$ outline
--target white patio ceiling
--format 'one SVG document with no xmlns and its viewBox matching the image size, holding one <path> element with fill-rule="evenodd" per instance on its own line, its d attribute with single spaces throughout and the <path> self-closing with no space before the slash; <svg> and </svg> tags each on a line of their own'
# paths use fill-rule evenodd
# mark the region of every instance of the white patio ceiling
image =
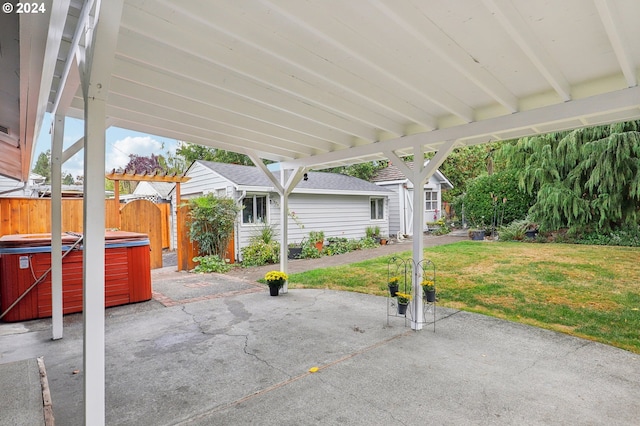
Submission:
<svg viewBox="0 0 640 426">
<path fill-rule="evenodd" d="M 263 158 L 319 168 L 386 157 L 385 150 L 407 155 L 417 146 L 436 151 L 443 142 L 467 145 L 601 123 L 640 118 L 640 91 L 638 87 L 640 64 L 640 2 L 636 0 L 350 0 L 244 0 L 125 0 L 119 28 L 107 106 L 108 124 L 134 130 L 239 152 L 252 151 Z M 45 62 L 56 59 L 47 109 L 82 119 L 83 105 L 75 59 L 83 40 L 88 8 L 82 0 L 62 0 L 53 2 L 68 8 L 68 14 L 51 15 L 50 33 L 64 33 L 56 55 L 45 54 Z"/>
</svg>

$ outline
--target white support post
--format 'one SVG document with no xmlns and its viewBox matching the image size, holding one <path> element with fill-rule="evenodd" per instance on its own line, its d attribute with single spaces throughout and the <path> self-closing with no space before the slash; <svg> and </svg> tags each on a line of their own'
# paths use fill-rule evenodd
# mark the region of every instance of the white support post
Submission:
<svg viewBox="0 0 640 426">
<path fill-rule="evenodd" d="M 280 240 L 280 271 L 288 274 L 288 199 L 288 195 L 284 190 L 280 194 L 280 221 L 281 225 Z M 286 281 L 282 289 L 283 293 L 288 293 L 288 281 Z"/>
<path fill-rule="evenodd" d="M 448 141 L 442 145 L 440 149 L 425 167 L 424 162 L 424 151 L 423 146 L 419 145 L 414 146 L 414 166 L 413 170 L 408 167 L 400 157 L 390 150 L 384 151 L 385 155 L 396 165 L 411 182 L 413 186 L 413 237 L 412 256 L 414 271 L 412 284 L 413 306 L 413 315 L 411 321 L 411 328 L 415 330 L 421 330 L 422 328 L 424 306 L 422 296 L 422 288 L 420 284 L 422 280 L 422 270 L 420 266 L 423 259 L 424 241 L 423 235 L 424 229 L 424 222 L 425 200 L 424 187 L 429 178 L 435 173 L 455 147 L 455 141 Z"/>
<path fill-rule="evenodd" d="M 428 178 L 422 173 L 424 168 L 423 165 L 424 152 L 421 148 L 414 148 L 414 168 L 410 179 L 414 187 L 413 194 L 413 237 L 412 256 L 414 273 L 412 279 L 412 293 L 414 297 L 413 304 L 414 308 L 411 320 L 411 328 L 414 330 L 421 330 L 423 321 L 423 310 L 422 289 L 420 283 L 422 279 L 422 272 L 420 266 L 423 258 L 424 242 L 424 217 L 425 203 L 424 186 Z"/>
<path fill-rule="evenodd" d="M 84 349 L 84 399 L 85 424 L 104 425 L 105 419 L 105 259 L 105 196 L 104 179 L 105 151 L 105 119 L 106 101 L 95 98 L 85 98 L 85 138 L 86 142 L 84 152 L 84 230 L 83 275 Z"/>
<path fill-rule="evenodd" d="M 86 50 L 78 49 L 80 73 L 84 103 L 85 146 L 84 151 L 84 189 L 83 288 L 84 346 L 84 423 L 88 425 L 102 426 L 106 423 L 105 374 L 105 215 L 105 146 L 106 108 L 124 0 L 102 0 L 95 3 L 95 14 L 86 28 Z"/>
<path fill-rule="evenodd" d="M 52 339 L 57 340 L 63 338 L 63 306 L 62 267 L 62 204 L 61 200 L 62 196 L 61 188 L 62 180 L 62 155 L 65 119 L 63 115 L 56 114 L 53 122 L 51 160 L 51 256 L 52 324 Z"/>
</svg>

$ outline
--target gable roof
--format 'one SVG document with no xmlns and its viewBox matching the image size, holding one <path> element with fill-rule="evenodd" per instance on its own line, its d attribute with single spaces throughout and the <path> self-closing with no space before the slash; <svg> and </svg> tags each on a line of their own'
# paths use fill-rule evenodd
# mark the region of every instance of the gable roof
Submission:
<svg viewBox="0 0 640 426">
<path fill-rule="evenodd" d="M 347 194 L 373 194 L 386 195 L 389 191 L 374 184 L 361 179 L 350 176 L 335 173 L 321 172 L 307 172 L 308 180 L 301 180 L 292 193 L 316 193 Z M 211 170 L 230 182 L 239 189 L 243 187 L 263 187 L 263 191 L 273 191 L 273 184 L 257 167 L 223 163 L 200 160 L 196 160 L 196 162 Z M 279 172 L 274 173 L 277 177 Z"/>
<path fill-rule="evenodd" d="M 401 181 L 407 180 L 407 178 L 398 167 L 391 163 L 385 168 L 377 171 L 372 178 L 372 182 L 378 182 Z M 453 187 L 452 183 L 445 177 L 443 173 L 438 170 L 434 173 L 433 177 L 437 179 L 441 183 L 442 189 L 452 189 Z M 405 164 L 411 169 L 413 170 L 414 162 L 406 162 Z M 424 162 L 428 165 L 428 160 Z"/>
<path fill-rule="evenodd" d="M 133 193 L 136 194 L 153 195 L 157 195 L 164 199 L 167 199 L 175 186 L 175 183 L 171 182 L 156 182 L 142 181 L 136 187 Z"/>
</svg>

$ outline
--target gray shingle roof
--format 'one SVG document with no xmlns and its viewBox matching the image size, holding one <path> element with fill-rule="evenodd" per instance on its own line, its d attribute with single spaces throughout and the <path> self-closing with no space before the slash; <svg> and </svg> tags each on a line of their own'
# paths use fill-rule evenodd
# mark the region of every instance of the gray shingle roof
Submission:
<svg viewBox="0 0 640 426">
<path fill-rule="evenodd" d="M 389 166 L 383 169 L 377 170 L 372 178 L 372 182 L 383 182 L 392 181 L 403 180 L 407 179 L 405 175 L 401 172 L 399 168 L 393 164 L 389 164 Z M 451 189 L 452 185 L 444 175 L 438 170 L 434 175 L 443 185 L 444 183 L 443 189 Z M 413 170 L 414 162 L 406 162 L 405 164 L 411 169 Z"/>
<path fill-rule="evenodd" d="M 301 190 L 307 189 L 320 191 L 324 190 L 332 192 L 338 191 L 351 192 L 373 192 L 382 194 L 388 192 L 387 190 L 369 182 L 353 177 L 340 174 L 323 172 L 309 172 L 307 181 L 302 180 L 295 188 Z M 196 161 L 214 171 L 235 184 L 241 186 L 257 186 L 272 187 L 273 185 L 269 179 L 257 167 L 213 162 L 201 160 Z M 279 171 L 275 176 L 279 176 Z"/>
</svg>

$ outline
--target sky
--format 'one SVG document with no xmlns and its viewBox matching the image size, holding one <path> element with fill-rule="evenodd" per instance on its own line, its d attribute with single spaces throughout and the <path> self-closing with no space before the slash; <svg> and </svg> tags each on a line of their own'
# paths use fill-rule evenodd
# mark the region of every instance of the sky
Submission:
<svg viewBox="0 0 640 426">
<path fill-rule="evenodd" d="M 174 139 L 161 137 L 118 128 L 110 127 L 106 133 L 106 159 L 105 172 L 125 166 L 129 161 L 129 154 L 135 154 L 142 156 L 148 156 L 153 153 L 157 155 L 161 154 L 166 157 L 168 152 L 174 153 L 179 143 Z M 44 117 L 40 134 L 37 139 L 36 151 L 31 164 L 31 170 L 40 154 L 51 148 L 51 139 L 50 130 L 53 116 L 47 113 Z M 68 148 L 84 135 L 84 128 L 83 121 L 71 118 L 67 118 L 65 122 L 63 149 Z M 84 175 L 83 162 L 84 151 L 80 150 L 79 152 L 62 165 L 63 175 L 70 172 L 74 178 L 80 175 Z"/>
</svg>

